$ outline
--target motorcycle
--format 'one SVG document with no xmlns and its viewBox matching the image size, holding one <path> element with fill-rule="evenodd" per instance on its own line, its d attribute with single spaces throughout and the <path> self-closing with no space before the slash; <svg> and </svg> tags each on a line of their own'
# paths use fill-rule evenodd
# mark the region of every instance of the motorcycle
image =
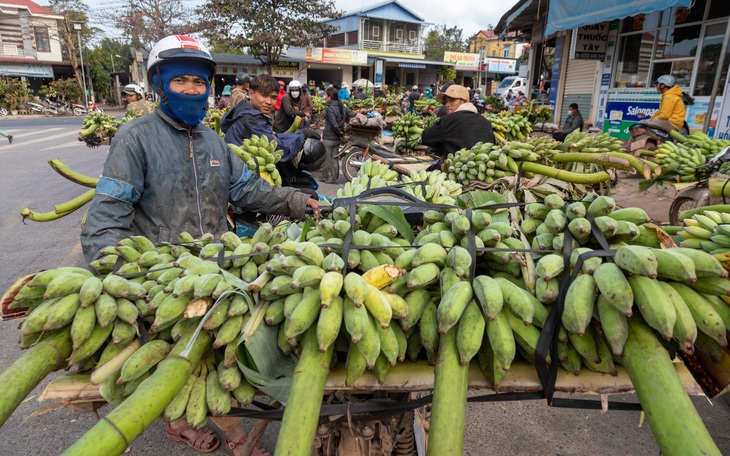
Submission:
<svg viewBox="0 0 730 456">
<path fill-rule="evenodd" d="M 653 125 L 644 124 L 640 122 L 628 128 L 631 137 L 626 145 L 626 149 L 633 154 L 639 154 L 641 150 L 656 150 L 663 143 L 668 141 L 673 142 L 675 141 L 670 132 Z M 679 133 L 683 135 L 689 134 L 688 124 L 685 122 Z"/>
<path fill-rule="evenodd" d="M 346 143 L 342 146 L 336 158 L 341 158 L 343 176 L 344 175 L 349 182 L 357 177 L 357 173 L 364 162 L 369 159 L 371 155 L 379 157 L 389 162 L 398 161 L 406 161 L 405 157 L 384 146 L 353 136 L 348 139 Z M 393 164 L 393 169 L 397 169 L 398 165 L 404 167 L 403 172 L 408 172 L 405 168 L 408 164 L 423 165 L 428 165 L 427 170 L 437 169 L 441 163 L 440 159 L 431 156 L 425 155 L 423 156 L 415 156 L 406 158 L 408 163 Z"/>
<path fill-rule="evenodd" d="M 85 115 L 91 112 L 99 112 L 103 113 L 103 109 L 98 106 L 95 102 L 90 102 L 88 107 L 84 106 L 83 104 L 75 103 L 71 105 L 72 111 L 74 115 L 79 116 Z"/>
<path fill-rule="evenodd" d="M 59 115 L 70 115 L 71 113 L 70 107 L 64 102 L 59 100 L 53 101 L 47 98 L 43 101 L 47 104 L 44 113 L 47 117 L 51 117 Z"/>
<path fill-rule="evenodd" d="M 30 114 L 44 114 L 46 110 L 46 106 L 40 103 L 33 102 L 29 102 L 27 104 L 28 106 L 28 110 Z"/>
</svg>

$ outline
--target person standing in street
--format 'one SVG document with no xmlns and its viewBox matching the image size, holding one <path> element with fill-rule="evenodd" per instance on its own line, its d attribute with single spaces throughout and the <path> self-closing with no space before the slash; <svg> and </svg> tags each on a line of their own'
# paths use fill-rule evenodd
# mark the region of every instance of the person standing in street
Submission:
<svg viewBox="0 0 730 456">
<path fill-rule="evenodd" d="M 112 144 L 80 237 L 84 256 L 88 262 L 94 260 L 102 249 L 132 235 L 142 235 L 157 243 L 175 243 L 180 232 L 186 231 L 194 237 L 209 233 L 219 236 L 228 230 L 226 219 L 229 202 L 252 211 L 285 215 L 302 219 L 308 206 L 318 214 L 319 202 L 294 189 L 272 186 L 246 167 L 216 132 L 200 123 L 206 114 L 216 64 L 207 49 L 194 38 L 183 35 L 172 35 L 162 39 L 151 48 L 147 68 L 147 77 L 161 101 L 154 113 L 127 122 L 120 127 Z M 184 442 L 200 452 L 212 452 L 221 444 L 216 434 L 208 428 L 194 429 L 183 418 L 169 423 L 165 432 L 170 440 Z M 226 447 L 233 454 L 248 438 L 238 418 L 215 418 L 216 422 L 225 434 Z M 269 453 L 259 446 L 253 453 L 259 456 L 265 456 Z"/>
<path fill-rule="evenodd" d="M 157 104 L 151 101 L 144 99 L 144 92 L 140 86 L 135 84 L 128 84 L 123 88 L 123 93 L 127 102 L 126 116 L 136 118 L 154 112 Z"/>
<path fill-rule="evenodd" d="M 408 96 L 410 104 L 410 112 L 413 113 L 416 111 L 415 104 L 416 101 L 420 99 L 421 95 L 419 91 L 418 90 L 418 86 L 414 85 L 411 91 Z"/>
<path fill-rule="evenodd" d="M 277 98 L 276 103 L 274 108 L 276 112 L 280 109 L 282 100 L 283 98 L 286 94 L 287 93 L 286 89 L 286 85 L 283 80 L 278 80 L 279 91 L 277 95 Z"/>
<path fill-rule="evenodd" d="M 244 100 L 248 100 L 248 91 L 250 82 L 250 78 L 248 74 L 244 72 L 239 72 L 236 77 L 235 82 L 235 87 L 231 90 L 230 103 L 230 108 L 234 107 L 239 103 Z"/>
<path fill-rule="evenodd" d="M 337 156 L 339 152 L 339 148 L 345 136 L 345 120 L 351 116 L 351 111 L 343 105 L 339 99 L 337 90 L 333 87 L 329 87 L 325 92 L 325 101 L 326 105 L 325 116 L 325 126 L 323 132 L 323 141 L 326 151 L 325 161 L 323 165 L 322 174 L 322 180 L 327 183 L 333 184 L 337 184 L 339 180 L 339 160 Z"/>
<path fill-rule="evenodd" d="M 302 88 L 299 80 L 293 80 L 289 83 L 288 92 L 282 98 L 280 108 L 275 114 L 273 128 L 276 133 L 284 133 L 291 127 L 294 121 L 295 117 L 300 117 L 304 120 L 307 116 L 303 108 Z"/>
<path fill-rule="evenodd" d="M 350 101 L 350 92 L 348 88 L 348 84 L 346 82 L 342 82 L 341 87 L 338 93 L 338 97 L 341 102 L 344 101 Z"/>
<path fill-rule="evenodd" d="M 230 107 L 230 101 L 231 89 L 229 85 L 226 85 L 223 90 L 221 94 L 221 98 L 218 103 L 216 107 L 220 110 L 222 110 Z"/>
</svg>

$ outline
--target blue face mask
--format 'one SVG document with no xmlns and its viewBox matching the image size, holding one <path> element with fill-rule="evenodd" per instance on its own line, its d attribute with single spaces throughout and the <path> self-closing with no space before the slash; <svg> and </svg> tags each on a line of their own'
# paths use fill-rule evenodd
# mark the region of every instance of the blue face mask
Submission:
<svg viewBox="0 0 730 456">
<path fill-rule="evenodd" d="M 208 81 L 210 76 L 210 71 L 204 64 L 193 61 L 175 61 L 164 64 L 160 66 L 160 75 L 162 80 L 162 84 L 158 84 L 157 75 L 153 76 L 155 85 L 162 88 L 167 101 L 163 100 L 160 104 L 161 110 L 174 119 L 192 127 L 198 125 L 205 116 L 208 103 L 208 98 L 210 91 L 210 85 L 206 84 L 206 90 L 203 94 L 197 95 L 188 95 L 175 92 L 169 89 L 169 82 L 175 77 L 182 75 L 187 75 L 198 76 Z"/>
</svg>

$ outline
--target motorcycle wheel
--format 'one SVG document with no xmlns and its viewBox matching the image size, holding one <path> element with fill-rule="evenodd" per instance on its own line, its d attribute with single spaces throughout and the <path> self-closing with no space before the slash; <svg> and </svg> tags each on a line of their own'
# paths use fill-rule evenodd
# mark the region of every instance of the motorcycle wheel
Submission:
<svg viewBox="0 0 730 456">
<path fill-rule="evenodd" d="M 680 226 L 679 218 L 679 214 L 683 211 L 690 210 L 700 205 L 701 202 L 697 201 L 693 198 L 688 196 L 681 196 L 676 198 L 672 203 L 669 210 L 669 220 L 671 225 L 676 226 Z"/>
<path fill-rule="evenodd" d="M 51 109 L 47 108 L 43 110 L 43 114 L 44 113 L 46 117 L 53 117 L 56 113 Z"/>
<path fill-rule="evenodd" d="M 7 116 L 8 112 L 4 107 L 0 107 L 0 116 L 5 117 L 3 116 Z"/>
<path fill-rule="evenodd" d="M 347 152 L 342 162 L 342 172 L 348 181 L 351 181 L 357 177 L 357 174 L 364 161 L 368 159 L 364 149 L 357 147 L 353 147 L 352 151 Z"/>
<path fill-rule="evenodd" d="M 80 108 L 73 108 L 73 114 L 77 116 L 81 116 L 84 114 L 84 110 Z"/>
</svg>

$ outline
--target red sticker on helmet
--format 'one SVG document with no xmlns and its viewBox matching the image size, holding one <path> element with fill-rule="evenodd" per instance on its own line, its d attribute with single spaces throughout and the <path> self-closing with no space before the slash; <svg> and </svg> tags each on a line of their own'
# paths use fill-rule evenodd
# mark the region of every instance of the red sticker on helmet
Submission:
<svg viewBox="0 0 730 456">
<path fill-rule="evenodd" d="M 192 48 L 202 50 L 200 45 L 196 39 L 192 37 L 184 35 L 174 35 L 179 40 L 181 48 Z"/>
</svg>

